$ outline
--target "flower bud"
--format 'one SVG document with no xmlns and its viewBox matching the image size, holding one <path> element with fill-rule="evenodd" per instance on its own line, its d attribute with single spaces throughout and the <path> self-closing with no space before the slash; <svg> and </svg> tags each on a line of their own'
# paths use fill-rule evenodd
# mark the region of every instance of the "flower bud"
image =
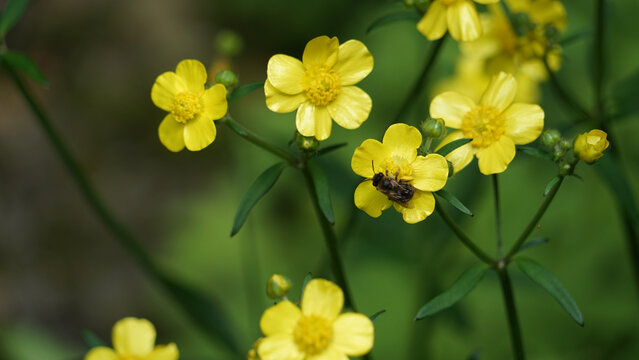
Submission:
<svg viewBox="0 0 639 360">
<path fill-rule="evenodd" d="M 319 145 L 319 141 L 313 136 L 309 137 L 304 136 L 298 133 L 297 132 L 296 139 L 296 140 L 298 148 L 304 152 L 312 152 L 316 151 Z"/>
<path fill-rule="evenodd" d="M 428 9 L 431 4 L 431 1 L 429 0 L 414 0 L 413 3 L 414 3 L 414 7 L 420 11 L 425 13 Z"/>
<path fill-rule="evenodd" d="M 234 72 L 230 70 L 223 70 L 219 72 L 218 72 L 215 78 L 215 82 L 222 84 L 228 89 L 228 88 L 232 88 L 236 86 L 238 82 L 238 79 Z"/>
<path fill-rule="evenodd" d="M 557 142 L 561 140 L 561 135 L 558 130 L 554 129 L 546 129 L 542 134 L 541 139 L 541 143 L 545 146 L 549 147 L 553 147 Z"/>
<path fill-rule="evenodd" d="M 446 131 L 445 124 L 443 119 L 434 119 L 428 118 L 422 125 L 422 129 L 426 137 L 439 138 L 445 135 Z"/>
<path fill-rule="evenodd" d="M 603 151 L 608 148 L 609 142 L 607 139 L 607 133 L 598 129 L 594 129 L 586 133 L 578 135 L 574 142 L 574 150 L 579 156 L 583 160 L 588 163 L 593 163 L 603 155 Z"/>
<path fill-rule="evenodd" d="M 527 34 L 535 28 L 535 25 L 531 21 L 530 16 L 526 13 L 521 12 L 519 13 L 514 13 L 512 16 L 512 21 L 513 27 L 518 36 L 523 36 Z"/>
<path fill-rule="evenodd" d="M 267 283 L 267 295 L 272 299 L 278 299 L 284 297 L 291 287 L 291 283 L 289 279 L 282 275 L 278 274 L 273 274 L 269 279 Z"/>
<path fill-rule="evenodd" d="M 238 55 L 242 52 L 243 46 L 243 41 L 240 35 L 234 31 L 230 30 L 222 30 L 217 34 L 215 41 L 215 47 L 222 55 L 230 57 L 234 57 Z"/>
</svg>

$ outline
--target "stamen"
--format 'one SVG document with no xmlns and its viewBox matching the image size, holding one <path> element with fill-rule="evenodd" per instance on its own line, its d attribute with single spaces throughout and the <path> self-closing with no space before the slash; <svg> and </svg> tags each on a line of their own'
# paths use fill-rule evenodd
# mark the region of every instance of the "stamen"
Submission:
<svg viewBox="0 0 639 360">
<path fill-rule="evenodd" d="M 299 319 L 296 327 L 293 333 L 294 342 L 302 352 L 308 355 L 313 355 L 318 354 L 325 350 L 331 343 L 333 336 L 332 324 L 324 318 L 314 315 L 304 316 Z"/>
<path fill-rule="evenodd" d="M 340 82 L 337 73 L 332 69 L 323 65 L 321 66 L 314 66 L 306 70 L 302 82 L 306 98 L 312 103 L 317 106 L 326 106 L 336 98 L 340 91 Z"/>
<path fill-rule="evenodd" d="M 171 112 L 175 120 L 181 123 L 185 124 L 190 120 L 194 118 L 201 113 L 201 105 L 200 101 L 199 96 L 191 92 L 183 92 L 175 95 L 174 101 Z"/>
<path fill-rule="evenodd" d="M 504 121 L 497 110 L 490 106 L 479 105 L 465 115 L 462 120 L 461 130 L 463 131 L 465 137 L 473 139 L 471 144 L 476 147 L 487 147 L 500 139 L 504 132 Z"/>
</svg>

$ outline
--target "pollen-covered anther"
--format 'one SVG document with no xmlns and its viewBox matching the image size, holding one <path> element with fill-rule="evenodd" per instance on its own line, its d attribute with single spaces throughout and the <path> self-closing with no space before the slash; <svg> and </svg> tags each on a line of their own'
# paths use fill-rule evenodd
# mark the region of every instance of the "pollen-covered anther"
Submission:
<svg viewBox="0 0 639 360">
<path fill-rule="evenodd" d="M 309 68 L 305 71 L 302 82 L 306 98 L 312 103 L 317 106 L 325 106 L 332 102 L 336 98 L 340 91 L 340 81 L 336 71 L 324 65 L 318 66 L 317 65 Z"/>
<path fill-rule="evenodd" d="M 311 355 L 319 354 L 329 346 L 333 338 L 333 333 L 332 324 L 324 318 L 314 315 L 307 316 L 302 316 L 298 321 L 296 327 L 293 332 L 294 343 L 297 345 L 301 352 Z"/>
<path fill-rule="evenodd" d="M 200 101 L 199 96 L 191 92 L 183 92 L 176 95 L 174 99 L 173 105 L 171 109 L 171 113 L 176 121 L 186 124 L 190 120 L 196 117 L 201 111 L 202 107 Z"/>
<path fill-rule="evenodd" d="M 474 147 L 487 147 L 499 140 L 504 133 L 504 121 L 497 109 L 490 106 L 481 105 L 476 107 L 465 115 L 462 120 L 461 130 L 463 131 L 465 137 L 473 139 L 471 143 Z"/>
<path fill-rule="evenodd" d="M 384 174 L 388 176 L 395 177 L 399 180 L 403 180 L 404 182 L 408 182 L 413 180 L 413 169 L 410 163 L 404 159 L 400 158 L 386 158 L 383 164 Z"/>
</svg>

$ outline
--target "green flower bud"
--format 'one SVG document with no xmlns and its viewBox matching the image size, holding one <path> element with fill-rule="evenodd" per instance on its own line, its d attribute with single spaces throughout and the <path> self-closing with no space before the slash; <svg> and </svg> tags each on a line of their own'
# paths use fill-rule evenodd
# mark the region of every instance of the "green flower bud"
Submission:
<svg viewBox="0 0 639 360">
<path fill-rule="evenodd" d="M 426 137 L 436 138 L 440 138 L 446 134 L 446 129 L 445 124 L 443 119 L 429 119 L 422 123 L 422 129 Z"/>
<path fill-rule="evenodd" d="M 274 299 L 278 299 L 284 297 L 291 288 L 291 283 L 289 279 L 282 275 L 278 274 L 273 274 L 269 279 L 267 283 L 267 294 L 269 298 Z"/>
<path fill-rule="evenodd" d="M 225 85 L 226 89 L 235 87 L 238 83 L 238 79 L 234 72 L 230 70 L 223 70 L 219 72 L 218 72 L 215 78 L 215 82 Z"/>
<path fill-rule="evenodd" d="M 413 7 L 415 2 L 415 0 L 403 0 L 405 6 L 408 7 Z"/>
<path fill-rule="evenodd" d="M 549 147 L 553 147 L 558 142 L 561 140 L 561 135 L 558 130 L 554 129 L 546 129 L 542 134 L 541 139 L 541 143 L 545 146 Z"/>
<path fill-rule="evenodd" d="M 243 46 L 243 40 L 239 34 L 232 30 L 221 30 L 217 35 L 215 40 L 215 44 L 216 50 L 220 52 L 223 55 L 230 57 L 234 57 L 238 55 L 242 52 Z"/>
<path fill-rule="evenodd" d="M 312 152 L 316 151 L 319 145 L 319 141 L 314 137 L 307 137 L 297 133 L 296 138 L 297 147 L 304 152 Z"/>
<path fill-rule="evenodd" d="M 569 150 L 573 148 L 573 143 L 570 141 L 566 139 L 561 139 L 559 143 L 559 147 L 564 150 Z"/>
<path fill-rule="evenodd" d="M 414 3 L 414 7 L 418 9 L 418 10 L 422 12 L 426 12 L 430 6 L 431 5 L 431 1 L 429 0 L 414 0 L 413 3 Z"/>
<path fill-rule="evenodd" d="M 544 35 L 550 47 L 551 47 L 559 43 L 561 35 L 559 31 L 555 26 L 551 25 L 546 25 L 544 29 Z"/>
<path fill-rule="evenodd" d="M 512 22 L 513 28 L 515 32 L 518 36 L 523 36 L 527 34 L 535 28 L 535 25 L 531 21 L 529 15 L 526 13 L 512 13 Z"/>
</svg>

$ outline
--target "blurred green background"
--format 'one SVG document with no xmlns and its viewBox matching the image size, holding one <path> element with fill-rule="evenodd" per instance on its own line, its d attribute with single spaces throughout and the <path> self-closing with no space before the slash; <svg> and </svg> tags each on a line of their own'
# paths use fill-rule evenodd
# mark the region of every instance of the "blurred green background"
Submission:
<svg viewBox="0 0 639 360">
<path fill-rule="evenodd" d="M 366 137 L 380 139 L 423 66 L 431 44 L 408 22 L 393 24 L 366 35 L 365 28 L 381 15 L 403 9 L 402 3 L 387 1 L 329 0 L 313 2 L 287 0 L 267 1 L 140 0 L 32 1 L 22 20 L 7 37 L 8 46 L 31 55 L 52 84 L 47 88 L 30 85 L 105 200 L 169 272 L 219 300 L 233 322 L 234 330 L 246 351 L 259 335 L 259 315 L 270 303 L 263 289 L 271 273 L 283 273 L 295 281 L 294 295 L 308 272 L 328 278 L 325 246 L 301 175 L 290 168 L 251 214 L 238 236 L 229 238 L 233 215 L 242 195 L 257 176 L 277 159 L 244 141 L 221 125 L 213 145 L 200 152 L 169 153 L 158 141 L 157 128 L 164 114 L 150 102 L 150 89 L 157 75 L 174 69 L 179 60 L 192 57 L 210 65 L 224 60 L 213 44 L 221 30 L 232 29 L 243 37 L 244 51 L 231 65 L 243 82 L 265 80 L 268 57 L 280 52 L 300 58 L 306 42 L 317 35 L 364 41 L 375 58 L 375 70 L 360 84 L 374 99 L 370 117 L 357 132 L 334 126 L 329 143 L 348 142 L 347 146 L 321 160 L 329 176 L 336 218 L 336 232 L 342 237 L 346 268 L 359 310 L 368 315 L 387 309 L 376 322 L 375 359 L 464 359 L 477 350 L 483 359 L 506 359 L 512 357 L 503 302 L 496 277 L 490 274 L 475 291 L 453 308 L 416 323 L 412 319 L 421 305 L 451 284 L 475 260 L 434 215 L 418 225 L 408 225 L 391 209 L 375 220 L 353 207 L 353 190 L 360 179 L 349 169 L 352 152 Z M 111 326 L 124 316 L 147 317 L 157 326 L 159 343 L 176 342 L 184 359 L 227 359 L 229 355 L 198 331 L 159 287 L 146 277 L 90 211 L 5 71 L 0 71 L 0 359 L 79 359 L 87 350 L 80 333 L 88 328 L 110 343 Z M 576 170 L 586 181 L 568 178 L 533 236 L 547 236 L 551 243 L 529 250 L 527 254 L 552 271 L 571 293 L 583 312 L 586 326 L 579 328 L 554 300 L 513 267 L 512 275 L 526 352 L 530 359 L 636 359 L 639 355 L 639 300 L 615 201 L 593 167 L 581 165 Z M 506 243 L 516 237 L 542 201 L 543 188 L 557 171 L 551 163 L 519 154 L 501 178 Z M 633 0 L 609 0 L 607 4 L 605 93 L 610 94 L 615 84 L 638 69 L 639 49 L 636 45 L 639 4 Z M 446 187 L 474 211 L 476 217 L 458 219 L 486 251 L 495 252 L 491 183 L 472 165 Z M 283 147 L 295 131 L 294 114 L 272 114 L 264 105 L 264 94 L 258 91 L 229 106 L 236 120 Z M 591 108 L 591 35 L 564 47 L 565 61 L 557 76 L 580 101 Z M 639 190 L 639 120 L 636 116 L 618 120 L 609 139 L 622 151 L 622 160 L 636 194 Z M 570 125 L 574 118 L 545 83 L 542 88 L 546 125 L 572 129 L 568 137 L 589 129 Z M 593 28 L 593 0 L 567 3 L 568 35 Z M 428 85 L 452 73 L 458 50 L 454 41 L 447 41 Z M 410 118 L 416 124 L 425 117 L 430 98 L 425 90 Z"/>
</svg>

